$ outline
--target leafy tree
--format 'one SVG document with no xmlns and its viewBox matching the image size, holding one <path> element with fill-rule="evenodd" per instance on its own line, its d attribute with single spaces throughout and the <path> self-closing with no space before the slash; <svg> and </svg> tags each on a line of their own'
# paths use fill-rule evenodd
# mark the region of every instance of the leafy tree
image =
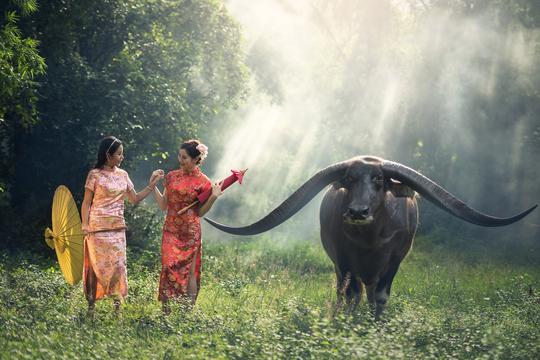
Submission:
<svg viewBox="0 0 540 360">
<path fill-rule="evenodd" d="M 13 178 L 13 206 L 19 218 L 35 225 L 21 233 L 14 232 L 12 236 L 27 239 L 48 221 L 51 197 L 57 184 L 66 184 L 74 193 L 77 199 L 81 198 L 86 174 L 93 164 L 98 142 L 105 135 L 114 135 L 123 140 L 126 154 L 125 165 L 139 188 L 145 183 L 152 168 L 176 166 L 176 150 L 182 139 L 197 136 L 200 127 L 211 123 L 217 114 L 237 104 L 245 92 L 245 69 L 238 26 L 227 13 L 221 2 L 212 0 L 196 1 L 136 0 L 88 2 L 72 0 L 55 0 L 44 3 L 40 10 L 40 17 L 25 24 L 26 31 L 39 36 L 48 67 L 40 92 L 41 96 L 38 106 L 43 121 L 29 131 L 18 131 L 16 141 L 20 146 L 16 154 L 16 172 Z"/>
<path fill-rule="evenodd" d="M 18 26 L 20 16 L 27 18 L 37 11 L 37 4 L 35 0 L 8 1 L 0 6 L 0 16 L 3 16 L 3 20 L 0 24 L 0 159 L 0 208 L 6 207 L 9 198 L 7 184 L 9 175 L 13 175 L 12 161 L 14 152 L 13 133 L 17 127 L 27 128 L 37 122 L 37 111 L 36 107 L 38 84 L 35 80 L 37 76 L 45 74 L 45 61 L 39 54 L 37 48 L 39 43 L 36 39 L 24 36 Z"/>
<path fill-rule="evenodd" d="M 33 0 L 23 0 L 21 1 L 11 1 L 0 8 L 4 16 L 4 21 L 0 29 L 0 121 L 5 122 L 7 117 L 16 118 L 18 123 L 24 126 L 28 126 L 35 123 L 37 119 L 36 112 L 36 96 L 37 84 L 34 80 L 36 76 L 44 74 L 45 70 L 45 61 L 39 54 L 37 48 L 39 42 L 32 38 L 23 36 L 18 26 L 21 12 L 23 17 L 27 17 L 37 11 L 37 2 Z"/>
</svg>

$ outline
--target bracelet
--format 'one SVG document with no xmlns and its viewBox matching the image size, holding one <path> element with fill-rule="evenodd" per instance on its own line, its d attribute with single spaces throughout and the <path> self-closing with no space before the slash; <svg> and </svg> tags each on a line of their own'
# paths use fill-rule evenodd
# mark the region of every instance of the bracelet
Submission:
<svg viewBox="0 0 540 360">
<path fill-rule="evenodd" d="M 145 187 L 151 191 L 152 191 L 155 189 L 155 185 L 154 188 L 149 187 L 151 186 L 147 186 Z"/>
</svg>

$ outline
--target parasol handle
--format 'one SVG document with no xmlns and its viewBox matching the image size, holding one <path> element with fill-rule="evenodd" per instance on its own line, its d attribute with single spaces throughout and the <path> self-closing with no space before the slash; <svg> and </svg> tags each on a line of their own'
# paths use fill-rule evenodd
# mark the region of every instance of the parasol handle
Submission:
<svg viewBox="0 0 540 360">
<path fill-rule="evenodd" d="M 179 215 L 181 215 L 182 214 L 195 205 L 199 203 L 199 201 L 197 200 L 195 201 L 189 205 L 183 208 L 176 213 Z"/>
<path fill-rule="evenodd" d="M 54 243 L 56 235 L 55 235 L 51 229 L 47 227 L 45 230 L 45 235 L 44 233 L 46 244 L 52 249 L 54 249 L 55 248 Z"/>
</svg>

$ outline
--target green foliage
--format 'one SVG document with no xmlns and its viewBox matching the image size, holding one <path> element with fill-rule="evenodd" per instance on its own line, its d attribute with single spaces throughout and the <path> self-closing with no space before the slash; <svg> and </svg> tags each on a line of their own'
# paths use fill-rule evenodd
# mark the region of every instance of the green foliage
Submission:
<svg viewBox="0 0 540 360">
<path fill-rule="evenodd" d="M 16 148 L 13 139 L 17 128 L 27 128 L 37 122 L 37 107 L 39 83 L 35 79 L 44 74 L 46 67 L 44 58 L 38 54 L 39 41 L 34 37 L 29 37 L 23 34 L 19 26 L 21 13 L 24 18 L 29 16 L 37 10 L 37 4 L 35 0 L 19 0 L 17 1 L 7 1 L 0 5 L 0 62 L 0 213 L 8 207 L 10 199 L 9 192 L 10 178 L 14 173 L 14 155 Z"/>
<path fill-rule="evenodd" d="M 160 254 L 162 229 L 164 218 L 160 211 L 157 210 L 155 206 L 149 206 L 145 204 L 135 206 L 127 204 L 125 211 L 125 217 L 127 225 L 126 237 L 129 245 L 129 257 L 137 257 L 139 265 L 152 268 L 161 262 Z"/>
<path fill-rule="evenodd" d="M 86 175 L 95 161 L 99 140 L 106 135 L 115 135 L 123 141 L 126 157 L 124 165 L 134 180 L 137 189 L 146 184 L 151 171 L 159 167 L 167 169 L 177 166 L 176 150 L 183 139 L 198 136 L 201 127 L 214 121 L 217 114 L 237 105 L 245 93 L 246 70 L 243 60 L 239 29 L 220 2 L 211 0 L 197 1 L 134 0 L 89 2 L 54 0 L 41 3 L 38 17 L 24 19 L 23 29 L 37 38 L 41 45 L 41 55 L 47 59 L 47 76 L 40 79 L 40 98 L 37 106 L 41 119 L 40 123 L 30 129 L 11 127 L 6 141 L 10 156 L 6 164 L 10 169 L 10 177 L 0 180 L 6 201 L 0 226 L 7 232 L 2 238 L 17 238 L 21 244 L 31 242 L 47 223 L 51 197 L 57 185 L 64 184 L 71 189 L 77 200 L 81 199 Z M 12 226 L 16 223 L 32 224 L 37 226 Z M 38 184 L 34 174 L 39 174 Z"/>
<path fill-rule="evenodd" d="M 144 249 L 156 246 L 161 240 L 161 230 L 164 218 L 160 211 L 158 212 L 156 207 L 147 205 L 143 203 L 136 206 L 130 204 L 126 204 L 125 214 L 126 222 L 128 224 L 126 235 L 130 240 L 131 245 Z"/>
<path fill-rule="evenodd" d="M 195 310 L 188 312 L 175 305 L 170 317 L 163 317 L 156 298 L 160 262 L 147 264 L 144 257 L 129 255 L 129 294 L 120 318 L 114 318 L 111 301 L 107 300 L 98 303 L 94 322 L 87 318 L 81 284 L 71 288 L 65 284 L 56 264 L 33 254 L 0 255 L 0 357 L 5 358 L 160 358 L 176 359 L 193 358 L 324 358 L 332 359 L 355 358 L 385 359 L 389 358 L 534 359 L 540 355 L 539 329 L 540 309 L 538 264 L 519 266 L 493 257 L 484 249 L 464 248 L 464 255 L 451 252 L 434 239 L 420 238 L 417 247 L 402 265 L 395 281 L 386 316 L 379 322 L 374 322 L 365 303 L 355 313 L 335 312 L 335 291 L 333 270 L 320 245 L 305 240 L 287 244 L 264 238 L 253 242 L 205 244 L 203 256 L 202 290 Z"/>
<path fill-rule="evenodd" d="M 0 8 L 4 21 L 0 22 L 0 134 L 4 136 L 7 132 L 8 121 L 12 121 L 11 126 L 17 124 L 25 127 L 34 124 L 37 119 L 37 108 L 36 110 L 38 84 L 34 79 L 46 72 L 45 59 L 39 55 L 37 48 L 39 43 L 36 39 L 24 36 L 18 26 L 20 18 L 18 11 L 24 16 L 29 16 L 37 10 L 37 3 L 33 0 L 22 0 L 20 1 L 11 1 L 15 6 L 8 3 Z M 6 152 L 1 152 L 4 156 Z"/>
</svg>

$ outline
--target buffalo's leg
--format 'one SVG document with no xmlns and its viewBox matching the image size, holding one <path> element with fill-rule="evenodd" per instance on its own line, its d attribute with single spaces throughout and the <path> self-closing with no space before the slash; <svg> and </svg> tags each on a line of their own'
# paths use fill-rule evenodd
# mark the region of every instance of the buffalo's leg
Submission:
<svg viewBox="0 0 540 360">
<path fill-rule="evenodd" d="M 391 286 L 394 278 L 399 268 L 401 261 L 400 257 L 394 256 L 390 259 L 389 267 L 386 272 L 379 280 L 373 294 L 375 306 L 375 318 L 378 319 L 381 315 L 386 307 L 390 294 Z"/>
<path fill-rule="evenodd" d="M 377 283 L 375 282 L 371 283 L 366 283 L 367 300 L 371 310 L 373 311 L 375 308 L 375 291 Z"/>
<path fill-rule="evenodd" d="M 352 275 L 350 271 L 336 269 L 337 287 L 337 303 L 336 305 L 338 309 L 342 306 L 344 299 L 349 310 L 354 310 L 359 303 L 362 295 L 362 284 L 356 277 Z"/>
<path fill-rule="evenodd" d="M 341 308 L 346 295 L 345 294 L 349 285 L 350 278 L 350 274 L 348 277 L 346 272 L 342 273 L 336 266 L 335 270 L 336 274 L 336 293 L 337 297 L 336 310 L 342 309 Z"/>
<path fill-rule="evenodd" d="M 358 279 L 354 276 L 348 275 L 351 276 L 351 277 L 349 286 L 345 295 L 346 295 L 347 304 L 349 309 L 352 310 L 356 309 L 361 299 L 362 293 L 362 283 L 358 281 Z"/>
</svg>

